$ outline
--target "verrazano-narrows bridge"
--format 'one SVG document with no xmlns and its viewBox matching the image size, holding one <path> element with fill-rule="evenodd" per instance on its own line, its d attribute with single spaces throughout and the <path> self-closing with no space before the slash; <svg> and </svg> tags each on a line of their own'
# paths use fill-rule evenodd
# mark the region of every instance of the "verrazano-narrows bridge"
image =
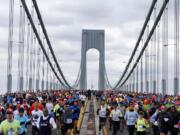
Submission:
<svg viewBox="0 0 180 135">
<path fill-rule="evenodd" d="M 89 49 L 94 48 L 100 52 L 99 63 L 99 90 L 105 90 L 107 89 L 120 90 L 142 92 L 167 94 L 171 90 L 174 95 L 179 94 L 179 0 L 153 0 L 148 11 L 140 33 L 129 60 L 123 72 L 118 81 L 112 85 L 109 81 L 106 71 L 105 56 L 105 30 L 94 30 L 86 29 L 82 30 L 82 37 L 81 60 L 79 72 L 76 80 L 74 84 L 70 85 L 63 73 L 56 57 L 49 37 L 38 5 L 36 0 L 32 0 L 28 2 L 25 0 L 20 0 L 20 5 L 14 4 L 14 0 L 10 0 L 9 13 L 9 26 L 8 47 L 7 82 L 7 91 L 12 92 L 13 77 L 12 73 L 13 65 L 13 44 L 16 44 L 13 40 L 14 26 L 14 7 L 18 5 L 20 10 L 19 19 L 19 30 L 18 53 L 18 73 L 17 90 L 23 91 L 26 90 L 38 90 L 67 88 L 68 89 L 87 89 L 87 82 L 86 53 Z M 170 45 L 173 45 L 174 51 L 170 49 Z M 170 59 L 173 55 L 174 59 Z"/>
</svg>

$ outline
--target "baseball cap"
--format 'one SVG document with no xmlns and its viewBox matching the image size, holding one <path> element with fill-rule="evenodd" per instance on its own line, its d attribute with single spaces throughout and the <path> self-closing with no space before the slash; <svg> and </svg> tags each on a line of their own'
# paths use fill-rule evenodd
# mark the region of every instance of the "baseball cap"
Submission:
<svg viewBox="0 0 180 135">
<path fill-rule="evenodd" d="M 7 114 L 13 114 L 13 110 L 10 108 L 7 109 Z"/>
<path fill-rule="evenodd" d="M 161 112 L 163 110 L 166 110 L 166 107 L 162 105 L 160 108 Z"/>
</svg>

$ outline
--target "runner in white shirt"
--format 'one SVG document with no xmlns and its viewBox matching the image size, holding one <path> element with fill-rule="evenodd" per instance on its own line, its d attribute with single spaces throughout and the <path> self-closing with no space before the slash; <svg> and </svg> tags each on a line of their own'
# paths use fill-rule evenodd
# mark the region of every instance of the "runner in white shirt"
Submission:
<svg viewBox="0 0 180 135">
<path fill-rule="evenodd" d="M 99 119 L 99 133 L 100 133 L 103 127 L 104 125 L 105 127 L 107 115 L 107 108 L 105 106 L 104 100 L 103 102 L 102 100 L 100 108 L 98 109 Z"/>
<path fill-rule="evenodd" d="M 116 135 L 117 132 L 120 128 L 120 118 L 123 116 L 122 113 L 118 108 L 118 104 L 115 104 L 115 106 L 111 113 L 110 114 L 110 118 L 112 119 L 113 127 L 113 135 Z"/>
<path fill-rule="evenodd" d="M 13 115 L 15 117 L 19 115 L 19 110 L 17 109 L 19 109 L 21 105 L 19 103 L 17 104 L 16 105 L 16 110 L 14 110 Z"/>
<path fill-rule="evenodd" d="M 39 110 L 37 105 L 35 105 L 35 110 L 32 111 L 32 134 L 35 135 L 39 135 L 38 124 L 37 120 L 38 120 L 39 117 L 43 116 L 43 112 L 40 110 Z"/>
<path fill-rule="evenodd" d="M 46 103 L 46 107 L 48 111 L 48 112 L 52 117 L 53 109 L 53 104 L 50 98 L 48 99 L 48 103 Z"/>
<path fill-rule="evenodd" d="M 86 99 L 86 96 L 82 94 L 81 93 L 80 97 L 83 108 L 85 103 Z"/>
<path fill-rule="evenodd" d="M 14 118 L 15 117 L 19 115 L 19 112 L 17 108 L 13 113 Z"/>
</svg>

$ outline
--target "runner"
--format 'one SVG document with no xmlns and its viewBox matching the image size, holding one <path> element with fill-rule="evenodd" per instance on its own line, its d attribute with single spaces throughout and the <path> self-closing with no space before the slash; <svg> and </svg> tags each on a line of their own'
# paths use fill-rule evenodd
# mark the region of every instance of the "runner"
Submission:
<svg viewBox="0 0 180 135">
<path fill-rule="evenodd" d="M 100 108 L 98 109 L 99 119 L 99 134 L 100 134 L 103 128 L 106 124 L 107 110 L 107 108 L 105 106 L 104 100 L 103 102 L 102 100 Z"/>
<path fill-rule="evenodd" d="M 154 114 L 150 117 L 150 121 L 152 125 L 154 135 L 159 135 L 159 131 L 158 127 L 157 116 L 159 112 L 159 109 L 157 109 Z"/>
<path fill-rule="evenodd" d="M 2 122 L 0 126 L 0 133 L 4 135 L 19 135 L 19 132 L 18 132 L 20 128 L 20 124 L 19 121 L 15 120 L 13 117 L 13 111 L 11 108 L 7 109 L 6 115 L 7 113 L 7 119 Z"/>
<path fill-rule="evenodd" d="M 137 135 L 146 135 L 146 131 L 149 126 L 149 125 L 146 119 L 144 119 L 144 113 L 143 112 L 139 112 L 139 117 L 136 122 L 136 126 L 135 126 L 137 131 Z"/>
<path fill-rule="evenodd" d="M 35 104 L 35 106 L 34 104 L 35 110 L 32 111 L 32 135 L 39 135 L 38 122 L 37 124 L 38 117 L 39 119 L 42 115 L 43 117 L 43 112 L 38 108 L 38 104 Z"/>
<path fill-rule="evenodd" d="M 53 110 L 54 110 L 54 113 L 55 121 L 57 125 L 57 130 L 60 130 L 61 127 L 60 120 L 62 112 L 61 108 L 60 107 L 59 101 L 56 99 L 55 103 L 56 101 L 56 103 Z"/>
<path fill-rule="evenodd" d="M 180 112 L 178 112 L 175 106 L 172 106 L 170 112 L 170 114 L 172 118 L 172 122 L 173 126 L 171 132 L 172 135 L 178 135 L 178 124 L 180 117 Z"/>
<path fill-rule="evenodd" d="M 83 94 L 80 95 L 81 102 L 83 107 L 85 106 L 86 96 Z"/>
<path fill-rule="evenodd" d="M 71 135 L 71 133 L 73 126 L 73 114 L 72 110 L 71 110 L 69 105 L 67 103 L 65 106 L 65 110 L 62 115 L 61 120 L 62 125 L 63 123 L 61 130 L 62 130 L 62 134 L 65 135 Z"/>
<path fill-rule="evenodd" d="M 114 104 L 114 108 L 110 114 L 110 118 L 112 119 L 113 129 L 113 135 L 116 135 L 118 130 L 120 129 L 120 120 L 122 117 L 123 116 L 122 113 L 118 108 L 118 104 Z"/>
<path fill-rule="evenodd" d="M 157 114 L 158 124 L 160 135 L 166 135 L 170 134 L 172 126 L 171 123 L 172 125 L 172 118 L 171 118 L 169 113 L 167 112 L 167 108 L 165 106 L 161 106 L 161 112 L 159 112 L 158 116 Z"/>
<path fill-rule="evenodd" d="M 46 107 L 48 110 L 49 115 L 52 115 L 53 111 L 53 104 L 51 98 L 48 98 L 48 102 L 46 103 Z"/>
<path fill-rule="evenodd" d="M 126 112 L 124 117 L 126 122 L 127 127 L 129 134 L 130 135 L 134 135 L 135 128 L 135 124 L 138 117 L 138 116 L 137 112 L 135 112 L 132 104 L 130 104 L 129 109 L 130 110 Z"/>
<path fill-rule="evenodd" d="M 55 122 L 53 117 L 49 114 L 47 113 L 49 113 L 47 108 L 45 108 L 43 112 L 43 116 L 39 117 L 37 121 L 37 126 L 39 130 L 39 135 L 52 135 L 52 128 L 55 129 L 57 128 L 57 126 Z"/>
<path fill-rule="evenodd" d="M 72 108 L 71 109 L 73 113 L 73 125 L 74 129 L 73 127 L 74 134 L 78 133 L 80 131 L 77 131 L 77 122 L 79 117 L 80 111 L 79 107 L 78 106 L 78 102 L 76 101 L 74 101 L 74 105 L 70 107 Z"/>
<path fill-rule="evenodd" d="M 109 108 L 106 111 L 106 120 L 109 115 L 109 128 L 115 129 L 113 124 L 112 117 L 107 113 L 114 111 L 114 108 L 117 104 L 117 109 L 123 114 L 119 117 L 120 121 L 120 126 L 114 126 L 118 129 L 126 129 L 125 125 L 123 125 L 123 118 L 125 118 L 128 129 L 132 125 L 128 125 L 129 121 L 128 114 L 133 107 L 136 111 L 133 111 L 133 113 L 139 112 L 137 113 L 143 112 L 145 118 L 152 123 L 152 128 L 154 132 L 154 135 L 159 135 L 159 128 L 163 131 L 169 130 L 166 132 L 177 135 L 178 130 L 177 125 L 179 120 L 180 104 L 179 106 L 180 101 L 180 97 L 176 96 L 172 96 L 168 95 L 164 96 L 156 94 L 134 93 L 130 92 L 126 93 L 127 92 L 111 91 L 99 91 L 95 92 L 93 91 L 94 95 L 96 95 L 99 102 L 104 101 L 104 108 Z M 86 99 L 85 92 L 73 90 L 59 90 L 55 91 L 47 91 L 39 92 L 41 91 L 34 92 L 30 91 L 25 93 L 9 93 L 4 96 L 4 104 L 0 106 L 0 121 L 3 121 L 5 118 L 5 111 L 7 108 L 11 108 L 16 116 L 15 117 L 19 116 L 19 109 L 15 109 L 23 106 L 24 110 L 24 114 L 29 115 L 26 117 L 33 117 L 31 112 L 33 112 L 32 110 L 37 105 L 40 111 L 46 105 L 49 113 L 50 115 L 52 111 L 52 106 L 54 109 L 54 115 L 56 119 L 56 123 L 58 126 L 58 120 L 62 122 L 62 126 L 59 126 L 58 134 L 65 129 L 64 134 L 68 131 L 75 127 L 78 116 L 74 110 L 77 110 L 72 108 L 76 105 L 75 100 L 77 102 L 77 106 L 80 110 L 78 103 L 82 101 L 84 95 L 84 104 Z M 170 119 L 169 123 L 164 128 L 161 123 L 160 117 L 163 113 L 163 107 L 165 107 L 165 112 Z M 65 111 L 72 115 L 72 123 L 67 123 L 64 118 L 67 118 Z M 67 108 L 70 108 L 71 111 L 67 111 Z M 66 109 L 64 109 L 64 104 L 66 104 Z M 37 122 L 32 122 L 32 126 Z M 38 134 L 38 131 L 35 132 Z M 43 111 L 41 114 L 43 115 Z M 30 108 L 31 105 L 31 110 Z M 166 120 L 168 119 L 163 119 Z M 73 125 L 74 122 L 74 127 Z M 163 134 L 165 133 L 160 133 Z M 71 127 L 72 124 L 72 128 Z"/>
<path fill-rule="evenodd" d="M 14 118 L 20 122 L 20 126 L 19 135 L 25 135 L 27 131 L 27 125 L 30 121 L 30 119 L 28 119 L 28 118 L 24 113 L 24 108 L 20 108 L 19 110 L 19 114 Z"/>
</svg>

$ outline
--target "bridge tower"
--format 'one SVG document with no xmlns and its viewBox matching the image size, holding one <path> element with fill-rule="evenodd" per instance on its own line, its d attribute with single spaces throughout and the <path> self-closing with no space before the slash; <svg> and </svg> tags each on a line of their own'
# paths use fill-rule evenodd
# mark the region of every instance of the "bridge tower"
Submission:
<svg viewBox="0 0 180 135">
<path fill-rule="evenodd" d="M 105 74 L 104 76 L 105 70 L 105 65 L 104 61 L 105 59 L 105 55 L 104 34 L 104 30 L 83 30 L 82 33 L 82 40 L 81 57 L 81 67 L 80 84 L 80 89 L 85 90 L 87 89 L 87 71 L 86 60 L 87 62 L 86 54 L 88 50 L 93 48 L 98 50 L 99 52 L 99 75 L 98 86 L 99 90 L 104 90 L 105 88 Z"/>
</svg>

